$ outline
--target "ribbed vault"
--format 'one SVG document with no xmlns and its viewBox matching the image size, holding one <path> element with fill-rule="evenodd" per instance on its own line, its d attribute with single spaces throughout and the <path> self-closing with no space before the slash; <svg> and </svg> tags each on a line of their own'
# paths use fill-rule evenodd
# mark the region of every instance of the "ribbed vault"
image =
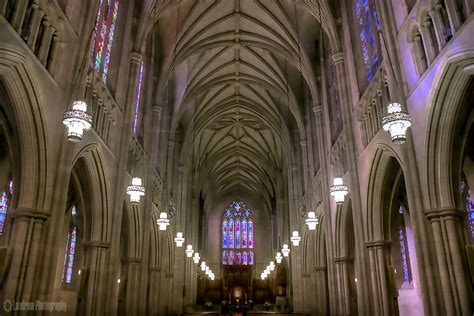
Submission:
<svg viewBox="0 0 474 316">
<path fill-rule="evenodd" d="M 308 10 L 290 1 L 261 0 L 191 1 L 161 4 L 167 8 L 158 17 L 160 45 L 159 51 L 161 68 L 156 95 L 157 102 L 166 103 L 173 108 L 170 125 L 171 132 L 183 136 L 179 154 L 181 162 L 185 165 L 191 164 L 196 173 L 195 184 L 201 189 L 206 188 L 218 196 L 244 187 L 246 192 L 254 192 L 262 196 L 269 207 L 277 189 L 277 177 L 287 170 L 291 162 L 292 148 L 299 145 L 299 140 L 305 139 L 304 119 L 307 111 L 303 105 L 306 101 L 318 98 L 315 81 L 316 46 L 319 35 L 319 24 Z"/>
</svg>

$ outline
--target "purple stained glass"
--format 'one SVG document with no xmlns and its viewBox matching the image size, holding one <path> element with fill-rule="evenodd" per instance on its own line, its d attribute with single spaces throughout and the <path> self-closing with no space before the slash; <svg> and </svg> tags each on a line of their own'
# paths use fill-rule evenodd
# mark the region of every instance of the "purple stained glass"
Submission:
<svg viewBox="0 0 474 316">
<path fill-rule="evenodd" d="M 138 123 L 140 112 L 140 103 L 142 91 L 143 78 L 144 72 L 144 64 L 145 63 L 141 62 L 138 69 L 137 83 L 135 95 L 134 105 L 134 109 L 132 127 L 132 131 L 135 135 L 136 134 L 138 129 Z"/>
<path fill-rule="evenodd" d="M 107 48 L 105 52 L 105 58 L 103 66 L 103 73 L 102 78 L 104 83 L 106 82 L 108 71 L 110 56 L 114 35 L 114 33 L 116 25 L 117 16 L 118 12 L 119 0 L 114 0 L 114 4 L 112 8 L 112 12 L 111 21 L 109 25 L 109 31 Z"/>
<path fill-rule="evenodd" d="M 243 219 L 241 224 L 242 230 L 241 234 L 242 236 L 242 241 L 241 239 L 242 247 L 243 248 L 247 248 L 247 221 L 244 219 Z"/>
<path fill-rule="evenodd" d="M 65 259 L 64 263 L 62 281 L 67 284 L 72 283 L 72 279 L 73 273 L 76 250 L 77 236 L 77 228 L 75 224 L 75 217 L 77 213 L 76 207 L 73 205 L 71 212 L 71 220 L 67 240 L 65 252 Z"/>
<path fill-rule="evenodd" d="M 228 222 L 226 221 L 224 221 L 222 225 L 222 246 L 223 248 L 227 248 L 227 244 L 228 226 Z"/>
<path fill-rule="evenodd" d="M 242 264 L 244 265 L 248 265 L 248 256 L 246 251 L 245 250 L 242 254 Z"/>
<path fill-rule="evenodd" d="M 248 222 L 248 248 L 253 248 L 254 244 L 253 239 L 253 223 L 250 219 Z"/>
<path fill-rule="evenodd" d="M 5 221 L 6 220 L 7 210 L 8 206 L 7 205 L 8 200 L 6 192 L 3 192 L 1 197 L 0 200 L 0 235 L 4 234 L 3 233 Z"/>
<path fill-rule="evenodd" d="M 234 259 L 234 253 L 233 251 L 229 251 L 228 261 L 228 265 L 233 265 Z"/>
<path fill-rule="evenodd" d="M 223 251 L 222 256 L 222 263 L 223 265 L 227 265 L 227 260 L 228 254 L 227 256 L 227 251 Z"/>
<path fill-rule="evenodd" d="M 235 253 L 235 257 L 234 264 L 239 265 L 241 264 L 241 254 L 242 253 L 239 252 Z"/>
<path fill-rule="evenodd" d="M 410 282 L 409 273 L 406 244 L 404 230 L 402 226 L 399 226 L 399 238 L 400 246 L 401 258 L 402 266 L 404 277 L 404 281 L 406 282 Z"/>
<path fill-rule="evenodd" d="M 249 263 L 247 264 L 252 265 L 254 264 L 254 255 L 253 251 L 249 251 L 249 257 L 248 261 Z"/>
<path fill-rule="evenodd" d="M 229 233 L 228 244 L 228 248 L 234 248 L 234 223 L 232 219 L 231 219 L 229 223 Z"/>
<path fill-rule="evenodd" d="M 235 226 L 235 248 L 240 248 L 241 243 L 240 226 L 240 220 L 238 219 L 236 219 Z"/>
<path fill-rule="evenodd" d="M 474 207 L 472 197 L 470 193 L 470 191 L 468 191 L 466 198 L 466 203 L 467 219 L 467 223 L 470 241 L 472 243 L 474 243 Z"/>
</svg>

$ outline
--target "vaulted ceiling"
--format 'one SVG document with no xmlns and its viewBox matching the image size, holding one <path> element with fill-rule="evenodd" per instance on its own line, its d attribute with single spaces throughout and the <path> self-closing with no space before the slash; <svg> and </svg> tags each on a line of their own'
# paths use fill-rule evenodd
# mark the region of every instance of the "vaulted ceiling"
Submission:
<svg viewBox="0 0 474 316">
<path fill-rule="evenodd" d="M 277 179 L 292 164 L 291 157 L 300 140 L 305 138 L 304 118 L 308 113 L 303 101 L 317 98 L 315 79 L 319 59 L 316 54 L 319 31 L 319 24 L 306 8 L 298 5 L 293 1 L 257 0 L 235 0 L 205 1 L 186 0 L 163 4 L 156 23 L 160 40 L 159 55 L 160 71 L 156 99 L 166 101 L 173 109 L 170 130 L 182 135 L 181 160 L 192 161 L 192 168 L 196 170 L 199 189 L 208 188 L 215 196 L 243 190 L 261 195 L 268 203 L 275 195 Z"/>
</svg>

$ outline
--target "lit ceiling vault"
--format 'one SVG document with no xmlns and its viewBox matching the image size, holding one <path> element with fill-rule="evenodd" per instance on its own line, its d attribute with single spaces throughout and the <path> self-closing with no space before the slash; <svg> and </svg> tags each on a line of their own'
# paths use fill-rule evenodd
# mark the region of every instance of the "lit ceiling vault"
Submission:
<svg viewBox="0 0 474 316">
<path fill-rule="evenodd" d="M 169 115 L 169 129 L 179 145 L 174 155 L 182 165 L 194 170 L 193 180 L 195 191 L 216 196 L 235 193 L 259 196 L 268 207 L 277 194 L 279 177 L 283 179 L 296 158 L 295 154 L 305 137 L 304 122 L 311 113 L 312 106 L 307 105 L 318 99 L 316 85 L 316 66 L 319 62 L 317 52 L 319 25 L 315 17 L 319 9 L 316 1 L 235 0 L 205 1 L 157 1 L 153 10 L 151 2 L 144 5 L 150 7 L 150 20 L 155 20 L 155 38 L 159 39 L 156 47 L 158 78 L 155 100 L 172 111 Z"/>
</svg>

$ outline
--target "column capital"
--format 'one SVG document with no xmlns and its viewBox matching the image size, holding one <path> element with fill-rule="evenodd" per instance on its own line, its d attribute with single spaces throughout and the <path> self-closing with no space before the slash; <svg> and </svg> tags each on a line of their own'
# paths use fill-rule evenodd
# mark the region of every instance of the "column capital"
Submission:
<svg viewBox="0 0 474 316">
<path fill-rule="evenodd" d="M 325 266 L 322 266 L 318 267 L 314 267 L 314 270 L 318 272 L 320 271 L 324 271 L 323 272 L 327 270 L 327 267 Z"/>
<path fill-rule="evenodd" d="M 16 208 L 12 213 L 12 218 L 16 220 L 28 220 L 33 219 L 37 221 L 41 221 L 45 222 L 49 217 L 49 214 L 46 213 L 42 211 L 32 210 L 34 209 L 20 208 Z"/>
<path fill-rule="evenodd" d="M 451 218 L 462 217 L 464 214 L 464 210 L 462 210 L 455 208 L 438 208 L 440 209 L 435 209 L 425 210 L 425 216 L 431 221 L 438 221 L 438 220 Z"/>
<path fill-rule="evenodd" d="M 312 109 L 315 114 L 321 114 L 323 110 L 323 108 L 321 104 L 318 104 L 314 105 Z"/>
<path fill-rule="evenodd" d="M 140 64 L 142 62 L 143 58 L 142 54 L 141 54 L 137 52 L 132 52 L 130 56 L 130 61 L 131 63 Z"/>
<path fill-rule="evenodd" d="M 128 257 L 127 260 L 130 263 L 141 263 L 142 259 L 137 257 Z"/>
<path fill-rule="evenodd" d="M 152 108 L 153 113 L 158 114 L 156 115 L 161 115 L 162 109 L 162 107 L 158 105 L 153 105 Z"/>
<path fill-rule="evenodd" d="M 336 52 L 338 53 L 334 53 L 332 56 L 333 61 L 335 65 L 339 63 L 343 63 L 345 58 L 344 53 L 342 52 Z"/>
<path fill-rule="evenodd" d="M 110 242 L 102 241 L 92 240 L 94 241 L 86 241 L 84 244 L 85 247 L 88 248 L 102 248 L 107 249 L 109 248 L 111 244 Z"/>
<path fill-rule="evenodd" d="M 373 241 L 365 242 L 365 245 L 367 249 L 371 249 L 386 248 L 390 247 L 390 243 L 389 241 L 381 240 L 375 240 L 377 241 Z"/>
<path fill-rule="evenodd" d="M 307 141 L 306 140 L 302 140 L 301 142 L 300 140 L 300 146 L 302 147 L 306 147 L 307 145 Z"/>
<path fill-rule="evenodd" d="M 344 256 L 342 257 L 337 257 L 332 260 L 336 263 L 347 263 L 355 261 L 353 257 Z"/>
<path fill-rule="evenodd" d="M 149 267 L 149 271 L 152 272 L 161 272 L 161 268 L 160 267 L 156 267 L 153 266 Z"/>
</svg>

